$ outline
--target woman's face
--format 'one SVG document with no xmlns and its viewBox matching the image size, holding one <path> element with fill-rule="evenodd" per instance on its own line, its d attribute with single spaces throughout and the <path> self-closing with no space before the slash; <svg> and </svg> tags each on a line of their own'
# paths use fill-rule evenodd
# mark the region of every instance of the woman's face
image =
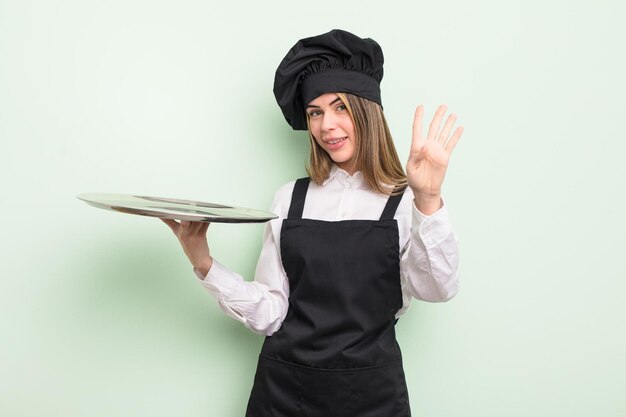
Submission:
<svg viewBox="0 0 626 417">
<path fill-rule="evenodd" d="M 334 162 L 341 168 L 348 172 L 351 176 L 355 172 L 354 162 L 354 157 L 356 149 L 356 141 L 354 125 L 346 106 L 343 102 L 340 97 L 333 93 L 328 93 L 320 96 L 315 99 L 308 104 L 306 109 L 309 119 L 310 130 L 314 138 L 321 148 L 326 151 Z"/>
</svg>

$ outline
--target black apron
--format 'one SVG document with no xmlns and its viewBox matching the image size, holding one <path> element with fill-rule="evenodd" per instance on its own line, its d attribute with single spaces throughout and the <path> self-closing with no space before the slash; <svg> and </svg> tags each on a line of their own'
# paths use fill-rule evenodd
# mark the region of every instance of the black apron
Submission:
<svg viewBox="0 0 626 417">
<path fill-rule="evenodd" d="M 399 231 L 394 216 L 402 195 L 390 196 L 379 220 L 349 220 L 333 222 L 301 218 L 310 178 L 296 180 L 288 216 L 282 224 L 280 245 L 283 265 L 289 279 L 290 291 L 288 312 L 279 330 L 265 339 L 260 355 L 253 386 L 246 413 L 246 417 L 410 417 L 410 409 L 400 349 L 395 336 L 395 315 L 402 305 L 399 258 Z"/>
</svg>

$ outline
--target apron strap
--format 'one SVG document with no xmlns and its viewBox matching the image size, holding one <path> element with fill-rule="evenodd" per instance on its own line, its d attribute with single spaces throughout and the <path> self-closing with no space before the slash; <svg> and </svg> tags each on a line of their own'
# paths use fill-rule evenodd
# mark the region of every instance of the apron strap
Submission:
<svg viewBox="0 0 626 417">
<path fill-rule="evenodd" d="M 305 200 L 309 185 L 310 181 L 310 177 L 305 177 L 297 180 L 292 193 L 292 197 L 288 213 L 288 218 L 292 219 L 293 218 L 298 219 L 302 218 Z"/>
<path fill-rule="evenodd" d="M 380 220 L 392 220 L 394 217 L 398 206 L 404 194 L 400 192 L 400 194 L 393 195 L 388 198 L 386 205 L 381 215 Z M 397 187 L 393 192 L 401 191 Z"/>
<path fill-rule="evenodd" d="M 304 177 L 296 180 L 292 194 L 291 202 L 288 213 L 288 218 L 300 219 L 302 217 L 306 196 L 310 182 L 310 177 Z M 380 220 L 390 220 L 394 218 L 398 206 L 403 196 L 402 192 L 401 194 L 392 195 L 388 199 L 385 207 L 381 215 Z M 399 189 L 393 190 L 398 191 Z"/>
</svg>

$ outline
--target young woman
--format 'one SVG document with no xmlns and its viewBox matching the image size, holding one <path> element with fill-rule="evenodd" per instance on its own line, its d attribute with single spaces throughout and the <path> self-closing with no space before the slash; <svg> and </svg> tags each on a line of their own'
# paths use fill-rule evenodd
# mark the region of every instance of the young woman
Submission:
<svg viewBox="0 0 626 417">
<path fill-rule="evenodd" d="M 294 129 L 308 130 L 311 147 L 309 177 L 290 182 L 277 191 L 271 210 L 280 217 L 267 225 L 254 280 L 249 282 L 211 258 L 206 238 L 207 224 L 164 220 L 175 233 L 201 281 L 226 313 L 252 330 L 267 336 L 262 348 L 246 416 L 290 416 L 363 416 L 392 417 L 411 416 L 400 351 L 393 328 L 413 298 L 434 302 L 450 300 L 458 290 L 457 272 L 458 260 L 457 241 L 441 198 L 441 188 L 451 153 L 462 134 L 462 128 L 453 129 L 456 119 L 453 113 L 444 120 L 446 106 L 439 106 L 426 134 L 422 130 L 423 106 L 415 111 L 412 146 L 405 176 L 382 111 L 379 86 L 382 78 L 383 53 L 377 43 L 338 29 L 321 35 L 300 40 L 286 55 L 276 73 L 274 93 L 286 119 Z"/>
</svg>

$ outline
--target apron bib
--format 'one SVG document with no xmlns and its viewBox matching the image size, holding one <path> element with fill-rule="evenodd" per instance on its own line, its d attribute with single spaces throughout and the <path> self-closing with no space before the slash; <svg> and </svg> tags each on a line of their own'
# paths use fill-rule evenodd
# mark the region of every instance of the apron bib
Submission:
<svg viewBox="0 0 626 417">
<path fill-rule="evenodd" d="M 394 216 L 402 195 L 390 196 L 379 220 L 349 220 L 333 222 L 301 218 L 310 178 L 296 180 L 288 216 L 283 222 L 281 233 L 281 256 L 290 286 L 288 313 L 279 330 L 265 339 L 260 355 L 246 417 L 410 417 L 410 409 L 400 349 L 395 336 L 395 315 L 402 305 L 400 279 L 398 226 Z"/>
</svg>

